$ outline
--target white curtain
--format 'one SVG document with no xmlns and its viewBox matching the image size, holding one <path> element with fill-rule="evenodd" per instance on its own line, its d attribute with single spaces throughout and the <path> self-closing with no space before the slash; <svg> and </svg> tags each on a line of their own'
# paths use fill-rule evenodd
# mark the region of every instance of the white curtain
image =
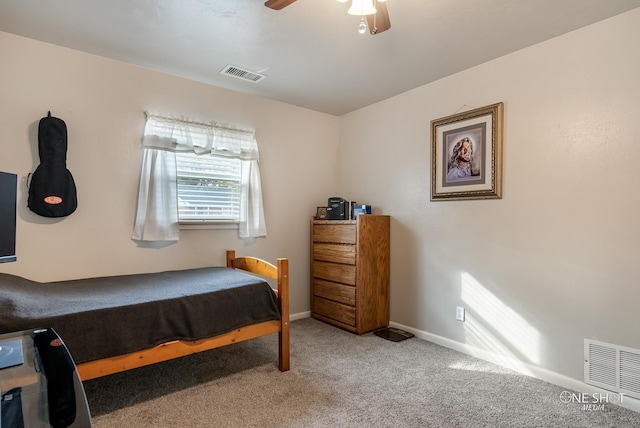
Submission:
<svg viewBox="0 0 640 428">
<path fill-rule="evenodd" d="M 242 161 L 241 167 L 242 183 L 242 193 L 240 208 L 239 237 L 255 237 L 266 236 L 266 228 L 262 203 L 261 185 L 258 161 Z"/>
<path fill-rule="evenodd" d="M 258 163 L 259 155 L 255 132 L 249 129 L 238 129 L 222 124 L 198 121 L 184 117 L 169 117 L 146 112 L 147 119 L 143 139 L 143 155 L 136 217 L 132 239 L 142 241 L 177 241 L 179 237 L 179 230 L 175 151 L 193 152 L 199 155 L 225 156 L 240 159 L 242 172 L 242 186 L 240 210 L 239 236 L 244 238 L 266 236 L 266 226 L 264 216 L 260 177 Z"/>
<path fill-rule="evenodd" d="M 151 145 L 154 142 L 172 145 L 175 140 L 157 138 L 143 139 L 143 156 L 138 196 L 138 204 L 132 239 L 143 241 L 177 241 L 179 236 L 176 167 L 176 159 L 175 152 Z"/>
</svg>

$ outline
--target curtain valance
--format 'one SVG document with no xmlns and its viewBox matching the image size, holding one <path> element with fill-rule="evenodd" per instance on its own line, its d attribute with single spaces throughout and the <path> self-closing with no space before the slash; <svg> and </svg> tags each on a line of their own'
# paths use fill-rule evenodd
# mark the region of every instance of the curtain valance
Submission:
<svg viewBox="0 0 640 428">
<path fill-rule="evenodd" d="M 172 117 L 146 112 L 147 120 L 144 133 L 143 146 L 149 148 L 187 152 L 193 152 L 199 155 L 208 154 L 237 158 L 243 160 L 259 160 L 259 152 L 254 130 L 234 127 L 214 122 L 201 122 L 183 117 Z"/>
</svg>

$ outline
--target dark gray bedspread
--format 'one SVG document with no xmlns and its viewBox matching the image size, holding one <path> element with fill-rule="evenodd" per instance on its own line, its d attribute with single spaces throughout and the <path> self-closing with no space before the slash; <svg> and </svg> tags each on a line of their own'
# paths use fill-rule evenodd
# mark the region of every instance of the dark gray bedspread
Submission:
<svg viewBox="0 0 640 428">
<path fill-rule="evenodd" d="M 52 327 L 60 334 L 77 364 L 140 350 L 171 340 L 197 340 L 228 332 L 240 327 L 265 321 L 281 319 L 276 296 L 268 283 L 261 278 L 225 267 L 212 267 L 176 271 L 94 278 L 46 283 L 34 282 L 21 277 L 0 273 L 0 334 L 40 327 Z"/>
</svg>

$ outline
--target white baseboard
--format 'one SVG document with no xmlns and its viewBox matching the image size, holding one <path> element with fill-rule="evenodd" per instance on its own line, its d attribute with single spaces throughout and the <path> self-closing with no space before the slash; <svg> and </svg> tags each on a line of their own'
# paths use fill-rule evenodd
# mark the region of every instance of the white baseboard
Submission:
<svg viewBox="0 0 640 428">
<path fill-rule="evenodd" d="M 582 381 L 524 362 L 517 360 L 509 359 L 503 355 L 498 355 L 494 353 L 430 333 L 397 323 L 391 322 L 390 326 L 413 333 L 417 337 L 463 353 L 513 370 L 532 377 L 566 388 L 579 394 L 587 394 L 591 396 L 596 393 L 600 396 L 606 395 L 610 396 L 615 393 L 587 384 Z M 640 412 L 640 400 L 627 396 L 623 396 L 621 401 L 614 403 L 634 411 Z"/>
<path fill-rule="evenodd" d="M 294 314 L 290 314 L 290 321 L 294 321 L 297 320 L 311 317 L 311 312 L 309 311 L 305 311 L 307 312 L 303 312 Z"/>
</svg>

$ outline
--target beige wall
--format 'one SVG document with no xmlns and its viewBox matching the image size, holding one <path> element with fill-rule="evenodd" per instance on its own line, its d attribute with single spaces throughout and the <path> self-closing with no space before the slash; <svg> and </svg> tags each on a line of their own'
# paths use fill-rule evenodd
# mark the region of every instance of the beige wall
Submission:
<svg viewBox="0 0 640 428">
<path fill-rule="evenodd" d="M 308 223 L 318 204 L 337 188 L 338 118 L 331 116 L 150 71 L 114 61 L 0 32 L 0 52 L 2 59 L 0 70 L 0 170 L 17 174 L 19 178 L 17 248 L 18 262 L 0 265 L 0 272 L 12 273 L 42 281 L 223 264 L 225 249 L 236 249 L 240 255 L 257 255 L 273 262 L 279 257 L 290 257 L 292 314 L 309 310 L 308 248 L 309 234 Z M 166 246 L 139 246 L 130 239 L 134 220 L 141 155 L 140 146 L 145 110 L 182 114 L 255 128 L 261 154 L 261 168 L 268 237 L 245 241 L 238 238 L 236 230 L 182 230 L 180 242 Z M 33 214 L 26 206 L 26 177 L 39 163 L 37 151 L 37 123 L 49 111 L 66 121 L 69 135 L 68 166 L 77 184 L 79 205 L 75 213 L 63 219 L 47 219 Z"/>
<path fill-rule="evenodd" d="M 640 349 L 640 338 L 635 320 L 640 300 L 640 200 L 638 162 L 640 107 L 640 8 L 630 12 L 446 78 L 344 116 L 340 120 L 340 176 L 342 196 L 373 205 L 376 211 L 392 215 L 391 320 L 439 343 L 497 360 L 513 367 L 568 383 L 583 378 L 583 338 L 589 338 Z M 430 121 L 468 109 L 487 105 L 504 101 L 504 191 L 502 200 L 430 202 Z M 456 305 L 468 310 L 465 324 L 455 320 Z"/>
</svg>

